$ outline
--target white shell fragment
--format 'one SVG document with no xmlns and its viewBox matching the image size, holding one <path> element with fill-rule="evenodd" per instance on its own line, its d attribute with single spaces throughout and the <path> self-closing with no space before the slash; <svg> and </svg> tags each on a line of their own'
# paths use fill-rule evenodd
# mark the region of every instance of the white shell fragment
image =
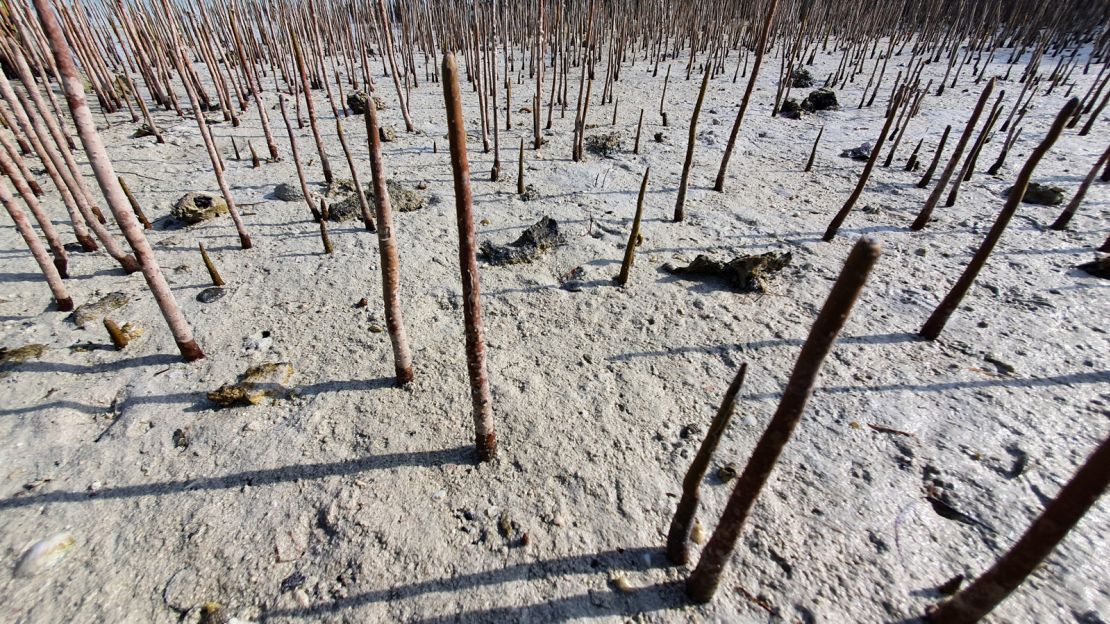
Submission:
<svg viewBox="0 0 1110 624">
<path fill-rule="evenodd" d="M 76 543 L 75 537 L 70 532 L 62 532 L 51 537 L 38 541 L 24 552 L 16 567 L 16 575 L 27 577 L 34 576 L 54 566 L 62 560 Z"/>
</svg>

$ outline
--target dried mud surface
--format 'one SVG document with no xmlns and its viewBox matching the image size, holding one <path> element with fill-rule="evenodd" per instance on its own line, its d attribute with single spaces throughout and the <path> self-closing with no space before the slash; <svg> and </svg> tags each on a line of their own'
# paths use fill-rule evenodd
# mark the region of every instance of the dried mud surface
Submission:
<svg viewBox="0 0 1110 624">
<path fill-rule="evenodd" d="M 243 252 L 227 215 L 184 229 L 167 229 L 171 204 L 187 192 L 218 192 L 195 123 L 158 111 L 168 144 L 137 137 L 119 114 L 102 131 L 117 166 L 155 224 L 147 236 L 208 359 L 184 365 L 140 275 L 124 276 L 104 253 L 72 254 L 69 287 L 78 305 L 121 291 L 130 301 L 109 317 L 146 328 L 123 352 L 113 351 L 99 322 L 82 329 L 49 307 L 46 287 L 10 221 L 0 226 L 0 347 L 44 344 L 41 354 L 3 364 L 0 383 L 0 620 L 11 622 L 195 622 L 208 601 L 243 621 L 302 622 L 604 621 L 855 622 L 898 621 L 918 617 L 954 575 L 975 576 L 1009 546 L 1110 428 L 1110 290 L 1106 281 L 1078 270 L 1110 231 L 1110 186 L 1094 184 L 1067 232 L 1047 230 L 1059 207 L 1023 205 L 987 266 L 938 342 L 920 342 L 914 335 L 984 237 L 1018 168 L 1063 102 L 1063 90 L 1036 99 L 1019 142 L 998 177 L 985 174 L 1003 138 L 996 134 L 954 208 L 939 207 L 927 230 L 907 229 L 927 194 L 901 166 L 920 136 L 926 163 L 946 123 L 961 129 L 980 90 L 968 80 L 924 101 L 891 169 L 878 168 L 835 242 L 819 239 L 863 167 L 836 154 L 877 137 L 888 89 L 909 56 L 894 57 L 875 107 L 857 109 L 863 83 L 836 92 L 843 107 L 793 120 L 770 117 L 777 61 L 766 64 L 739 139 L 724 194 L 710 189 L 744 85 L 728 72 L 711 83 L 702 113 L 684 224 L 670 222 L 698 80 L 685 80 L 677 60 L 667 96 L 668 128 L 657 115 L 661 82 L 639 58 L 616 85 L 621 115 L 612 129 L 612 105 L 591 105 L 588 134 L 620 132 L 624 149 L 570 162 L 573 109 L 556 117 L 544 147 L 526 153 L 526 176 L 539 198 L 523 202 L 515 194 L 517 137 L 531 135 L 530 115 L 518 112 L 532 83 L 514 85 L 513 130 L 501 130 L 502 178 L 489 182 L 493 153 L 482 153 L 475 94 L 464 88 L 478 240 L 510 241 L 545 214 L 557 220 L 568 241 L 527 264 L 479 269 L 500 454 L 491 465 L 475 465 L 464 353 L 456 226 L 441 88 L 424 82 L 411 93 L 416 131 L 383 146 L 387 175 L 429 197 L 427 209 L 395 215 L 403 310 L 414 354 L 416 380 L 407 390 L 392 387 L 392 354 L 384 328 L 376 237 L 355 220 L 329 227 L 336 254 L 325 255 L 306 205 L 273 198 L 275 184 L 297 183 L 283 126 L 273 126 L 284 160 L 257 168 L 232 158 L 230 137 L 266 152 L 253 105 L 239 126 L 213 125 L 255 249 Z M 715 476 L 722 463 L 743 463 L 775 406 L 805 336 L 853 241 L 864 234 L 881 241 L 884 253 L 823 373 L 803 419 L 748 522 L 715 602 L 687 607 L 681 591 L 685 570 L 667 566 L 660 551 L 684 473 L 734 371 L 748 361 L 748 379 L 703 490 L 699 521 L 711 532 L 730 489 Z M 995 612 L 996 622 L 1090 622 L 1110 620 L 1110 515 L 1105 498 L 1022 588 Z M 790 252 L 794 260 L 757 295 L 670 276 L 662 264 L 767 252 Z M 1073 192 L 1108 140 L 1105 117 L 1086 138 L 1068 130 L 1039 168 L 1034 180 Z M 205 395 L 266 362 L 288 362 L 294 370 L 289 398 L 220 410 Z M 643 169 L 651 165 L 642 236 L 628 287 L 615 286 Z M 27 546 L 68 530 L 75 540 L 58 564 L 32 577 L 15 575 Z M 202 304 L 196 295 L 211 285 L 195 246 L 203 242 L 227 282 L 225 295 Z M 364 124 L 355 116 L 342 121 L 364 181 L 370 180 Z M 383 125 L 404 128 L 389 78 L 376 77 Z M 296 135 L 315 192 L 323 182 L 308 125 Z M 349 177 L 330 117 L 320 123 L 337 177 Z M 800 173 L 820 125 L 826 128 L 812 173 Z M 821 54 L 811 71 L 820 83 L 839 59 Z M 630 153 L 640 107 L 646 110 L 640 155 Z M 45 202 L 59 223 L 65 214 L 55 192 Z M 1072 74 L 1082 94 L 1098 72 Z M 922 77 L 940 79 L 945 67 L 934 63 Z M 560 286 L 567 274 L 577 275 L 574 291 Z"/>
</svg>

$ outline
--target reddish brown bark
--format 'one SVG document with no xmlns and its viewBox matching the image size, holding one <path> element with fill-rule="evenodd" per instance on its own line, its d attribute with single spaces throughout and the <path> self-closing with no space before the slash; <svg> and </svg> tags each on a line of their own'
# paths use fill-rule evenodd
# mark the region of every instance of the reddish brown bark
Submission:
<svg viewBox="0 0 1110 624">
<path fill-rule="evenodd" d="M 489 461 L 496 455 L 497 443 L 493 422 L 492 403 L 485 361 L 485 347 L 481 315 L 480 292 L 472 211 L 472 194 L 469 181 L 469 168 L 466 147 L 466 131 L 462 111 L 462 102 L 454 53 L 444 53 L 442 64 L 442 82 L 446 108 L 459 237 L 459 257 L 462 281 L 466 351 L 475 429 L 475 440 L 480 461 Z"/>
</svg>

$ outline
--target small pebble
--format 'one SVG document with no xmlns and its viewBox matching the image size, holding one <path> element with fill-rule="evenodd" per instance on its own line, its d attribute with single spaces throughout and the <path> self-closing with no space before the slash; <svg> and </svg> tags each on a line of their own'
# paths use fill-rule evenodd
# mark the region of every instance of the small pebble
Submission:
<svg viewBox="0 0 1110 624">
<path fill-rule="evenodd" d="M 202 303 L 210 303 L 219 300 L 226 294 L 226 289 L 219 287 L 210 287 L 203 290 L 197 295 L 196 300 Z"/>
<path fill-rule="evenodd" d="M 619 591 L 626 594 L 633 592 L 635 589 L 627 580 L 623 575 L 615 574 L 610 579 L 611 584 Z"/>
<path fill-rule="evenodd" d="M 696 424 L 688 424 L 683 427 L 680 431 L 680 438 L 686 439 L 701 433 L 701 429 L 700 425 Z"/>
<path fill-rule="evenodd" d="M 212 602 L 208 602 L 203 605 L 201 612 L 200 624 L 228 624 L 231 620 L 226 608 L 218 603 Z"/>
<path fill-rule="evenodd" d="M 723 482 L 727 482 L 736 477 L 738 473 L 737 466 L 734 462 L 729 462 L 719 466 L 717 473 L 718 478 Z"/>
<path fill-rule="evenodd" d="M 299 588 L 294 590 L 292 595 L 297 604 L 302 608 L 306 609 L 310 607 L 311 603 L 307 594 L 304 590 Z"/>
<path fill-rule="evenodd" d="M 696 520 L 691 531 L 691 540 L 696 544 L 700 545 L 704 543 L 706 539 L 705 532 L 700 521 L 701 520 Z"/>
<path fill-rule="evenodd" d="M 190 443 L 190 437 L 187 430 L 188 429 L 180 428 L 174 431 L 172 435 L 172 440 L 175 448 L 186 449 Z"/>
<path fill-rule="evenodd" d="M 299 588 L 306 582 L 306 578 L 300 571 L 296 571 L 281 581 L 280 588 L 281 593 L 285 593 Z"/>
</svg>

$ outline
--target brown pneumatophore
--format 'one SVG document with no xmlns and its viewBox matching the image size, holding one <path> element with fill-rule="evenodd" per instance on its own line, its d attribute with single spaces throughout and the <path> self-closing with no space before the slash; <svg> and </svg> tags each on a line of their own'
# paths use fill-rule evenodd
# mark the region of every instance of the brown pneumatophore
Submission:
<svg viewBox="0 0 1110 624">
<path fill-rule="evenodd" d="M 879 245 L 866 237 L 857 241 L 815 322 L 804 344 L 776 411 L 753 451 L 723 512 L 717 527 L 702 552 L 699 562 L 687 581 L 687 595 L 694 603 L 704 603 L 711 600 L 716 591 L 725 567 L 734 549 L 741 530 L 759 494 L 802 415 L 824 361 L 845 323 L 872 269 L 880 255 Z"/>
<path fill-rule="evenodd" d="M 382 276 L 385 319 L 393 350 L 397 385 L 403 385 L 412 381 L 414 377 L 411 353 L 409 347 L 401 310 L 399 288 L 399 263 L 391 207 L 384 170 L 379 129 L 376 108 L 371 100 L 364 113 L 368 140 L 378 241 Z"/>
<path fill-rule="evenodd" d="M 141 226 L 127 204 L 113 166 L 97 130 L 85 98 L 84 89 L 68 45 L 48 0 L 34 0 L 35 7 L 58 66 L 62 84 L 73 119 L 93 172 L 122 232 L 135 254 L 144 277 L 171 331 L 185 361 L 193 361 L 204 357 L 157 263 Z"/>
<path fill-rule="evenodd" d="M 469 169 L 466 151 L 466 132 L 462 112 L 462 102 L 454 53 L 446 52 L 442 62 L 442 84 L 446 107 L 459 239 L 459 255 L 462 283 L 467 365 L 470 383 L 477 452 L 480 461 L 489 461 L 496 455 L 497 443 L 493 422 L 492 403 L 485 361 L 485 345 L 481 315 L 480 292 L 472 211 L 472 194 L 469 181 Z"/>
</svg>

